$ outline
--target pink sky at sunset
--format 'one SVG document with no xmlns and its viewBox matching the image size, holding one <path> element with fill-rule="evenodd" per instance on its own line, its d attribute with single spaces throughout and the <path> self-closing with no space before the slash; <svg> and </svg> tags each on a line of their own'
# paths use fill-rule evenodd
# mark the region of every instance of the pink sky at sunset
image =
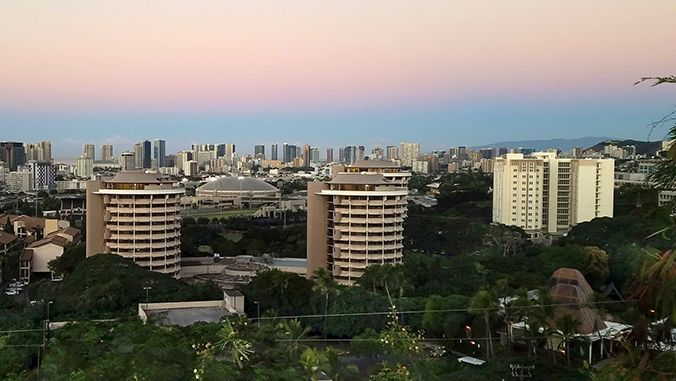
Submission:
<svg viewBox="0 0 676 381">
<path fill-rule="evenodd" d="M 629 2 L 593 1 L 544 2 L 361 1 L 219 2 L 215 1 L 121 2 L 33 1 L 0 4 L 0 34 L 11 38 L 0 38 L 0 52 L 4 52 L 0 78 L 0 111 L 157 110 L 180 108 L 188 110 L 296 110 L 359 106 L 417 105 L 480 97 L 512 97 L 532 99 L 580 96 L 609 96 L 640 76 L 668 73 L 676 58 L 676 50 L 667 48 L 673 44 L 676 1 Z"/>
</svg>

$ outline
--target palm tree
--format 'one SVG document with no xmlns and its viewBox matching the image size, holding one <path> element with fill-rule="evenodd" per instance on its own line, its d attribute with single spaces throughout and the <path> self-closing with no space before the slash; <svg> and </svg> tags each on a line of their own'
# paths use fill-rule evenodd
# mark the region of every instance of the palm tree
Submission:
<svg viewBox="0 0 676 381">
<path fill-rule="evenodd" d="M 629 299 L 638 300 L 645 309 L 655 311 L 654 317 L 656 320 L 663 317 L 671 317 L 674 322 L 676 319 L 676 251 L 672 250 L 652 256 L 653 262 L 647 262 L 641 270 L 638 277 L 630 286 L 631 292 Z"/>
<path fill-rule="evenodd" d="M 293 361 L 297 360 L 297 356 L 298 351 L 302 346 L 301 341 L 306 338 L 310 330 L 310 327 L 303 327 L 301 323 L 296 319 L 291 320 L 287 320 L 279 323 L 279 327 L 278 336 L 279 340 L 286 343 L 290 358 Z"/>
<path fill-rule="evenodd" d="M 234 363 L 238 365 L 240 369 L 243 368 L 243 362 L 249 360 L 249 354 L 252 353 L 250 342 L 241 338 L 238 331 L 234 328 L 229 320 L 225 320 L 217 334 L 220 339 L 216 344 L 216 348 L 225 352 L 226 356 L 230 358 Z"/>
<path fill-rule="evenodd" d="M 487 348 L 487 357 L 490 358 L 494 356 L 490 322 L 491 317 L 492 318 L 496 311 L 495 309 L 497 304 L 493 295 L 488 290 L 482 289 L 471 299 L 469 307 L 469 312 L 483 318 L 486 326 Z"/>
<path fill-rule="evenodd" d="M 318 353 L 317 349 L 308 347 L 301 353 L 299 361 L 308 379 L 312 381 L 317 381 L 317 377 L 316 374 L 320 367 L 320 363 L 325 362 L 322 354 Z"/>
<path fill-rule="evenodd" d="M 359 372 L 359 370 L 357 366 L 353 364 L 344 364 L 340 359 L 341 354 L 336 348 L 328 347 L 323 354 L 325 362 L 319 367 L 332 381 L 348 381 L 354 378 Z"/>
<path fill-rule="evenodd" d="M 323 334 L 326 335 L 328 318 L 329 300 L 329 296 L 332 294 L 336 295 L 339 293 L 338 284 L 333 278 L 332 274 L 327 269 L 320 267 L 312 274 L 311 280 L 315 283 L 312 289 L 314 292 L 318 292 L 320 295 L 325 297 L 324 314 L 324 325 Z"/>
<path fill-rule="evenodd" d="M 560 337 L 561 341 L 558 346 L 558 350 L 565 346 L 565 349 L 567 364 L 570 368 L 570 355 L 571 349 L 570 347 L 571 343 L 575 338 L 578 333 L 578 329 L 581 324 L 578 320 L 574 319 L 571 314 L 566 314 L 556 321 L 556 328 L 558 329 L 553 331 L 553 334 Z"/>
<path fill-rule="evenodd" d="M 538 289 L 538 302 L 536 308 L 533 308 L 532 313 L 532 319 L 538 320 L 545 331 L 545 335 L 550 338 L 547 341 L 547 345 L 552 352 L 552 359 L 556 365 L 556 355 L 554 346 L 551 338 L 551 334 L 556 331 L 556 322 L 557 302 L 552 297 L 548 289 L 543 287 L 543 288 Z"/>
</svg>

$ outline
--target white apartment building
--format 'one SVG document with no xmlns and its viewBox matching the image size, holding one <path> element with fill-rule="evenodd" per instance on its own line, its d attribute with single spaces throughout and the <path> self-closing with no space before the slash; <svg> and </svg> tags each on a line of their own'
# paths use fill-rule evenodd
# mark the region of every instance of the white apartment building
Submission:
<svg viewBox="0 0 676 381">
<path fill-rule="evenodd" d="M 327 268 L 339 284 L 352 285 L 363 273 L 366 267 L 373 264 L 400 263 L 403 256 L 403 222 L 407 214 L 407 180 L 411 177 L 410 173 L 400 172 L 398 165 L 388 161 L 358 161 L 354 165 L 346 167 L 336 166 L 332 181 L 325 182 L 308 182 L 308 230 L 307 235 L 308 277 L 319 267 Z"/>
<path fill-rule="evenodd" d="M 77 158 L 76 165 L 76 176 L 83 178 L 87 178 L 92 176 L 93 172 L 93 158 L 86 156 L 81 156 Z"/>
<path fill-rule="evenodd" d="M 15 172 L 9 172 L 8 181 L 8 187 L 9 191 L 13 193 L 26 192 L 33 190 L 32 186 L 33 184 L 33 180 L 32 173 L 28 171 L 17 171 Z"/>
<path fill-rule="evenodd" d="M 614 181 L 614 159 L 567 159 L 557 158 L 554 152 L 537 152 L 530 156 L 519 154 L 509 154 L 494 160 L 493 222 L 522 227 L 534 239 L 540 238 L 541 234 L 558 235 L 569 231 L 574 225 L 600 217 L 613 217 Z"/>
<path fill-rule="evenodd" d="M 27 171 L 31 173 L 31 180 L 32 182 L 31 189 L 36 190 L 47 190 L 54 189 L 56 185 L 55 181 L 56 171 L 53 165 L 48 161 L 31 161 L 24 164 L 20 167 L 22 171 Z"/>
<path fill-rule="evenodd" d="M 139 172 L 119 172 L 115 177 L 99 181 L 89 181 L 87 185 L 87 257 L 100 253 L 111 253 L 132 259 L 139 265 L 152 271 L 169 274 L 178 278 L 180 273 L 180 199 L 186 190 L 161 174 Z"/>
<path fill-rule="evenodd" d="M 402 142 L 399 147 L 401 147 L 400 152 L 401 165 L 405 167 L 412 167 L 414 161 L 418 160 L 420 148 L 419 150 L 419 143 L 406 143 Z"/>
</svg>

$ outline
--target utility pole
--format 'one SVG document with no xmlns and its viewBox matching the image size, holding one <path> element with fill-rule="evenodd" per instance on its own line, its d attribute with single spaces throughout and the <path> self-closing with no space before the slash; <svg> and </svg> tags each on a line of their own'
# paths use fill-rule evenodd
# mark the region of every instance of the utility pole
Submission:
<svg viewBox="0 0 676 381">
<path fill-rule="evenodd" d="M 143 288 L 146 292 L 146 311 L 148 310 L 149 304 L 149 290 L 153 288 L 149 286 L 144 286 Z"/>
</svg>

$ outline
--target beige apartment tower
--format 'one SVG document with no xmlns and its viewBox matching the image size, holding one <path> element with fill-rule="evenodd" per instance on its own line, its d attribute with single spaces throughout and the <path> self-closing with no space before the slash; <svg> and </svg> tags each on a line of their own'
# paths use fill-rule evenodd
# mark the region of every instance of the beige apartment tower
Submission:
<svg viewBox="0 0 676 381">
<path fill-rule="evenodd" d="M 319 267 L 327 268 L 339 284 L 352 285 L 363 273 L 366 267 L 373 264 L 400 263 L 403 256 L 403 222 L 407 214 L 407 183 L 411 173 L 400 172 L 399 167 L 390 161 L 361 161 L 347 167 L 334 167 L 332 180 L 325 182 L 308 182 L 307 208 L 308 212 L 307 251 L 308 261 L 308 277 Z"/>
<path fill-rule="evenodd" d="M 494 160 L 493 222 L 521 227 L 534 239 L 539 239 L 545 233 L 552 236 L 564 234 L 578 223 L 586 222 L 598 217 L 613 217 L 614 181 L 614 159 L 559 159 L 554 152 L 537 152 L 530 156 L 519 154 L 509 154 Z"/>
<path fill-rule="evenodd" d="M 149 270 L 172 275 L 178 279 L 180 272 L 180 197 L 185 193 L 184 189 L 171 180 L 158 173 L 120 172 L 115 176 L 101 181 L 88 181 L 87 186 L 87 236 L 86 245 L 87 257 L 100 253 L 112 253 L 133 259 L 135 263 Z"/>
</svg>

